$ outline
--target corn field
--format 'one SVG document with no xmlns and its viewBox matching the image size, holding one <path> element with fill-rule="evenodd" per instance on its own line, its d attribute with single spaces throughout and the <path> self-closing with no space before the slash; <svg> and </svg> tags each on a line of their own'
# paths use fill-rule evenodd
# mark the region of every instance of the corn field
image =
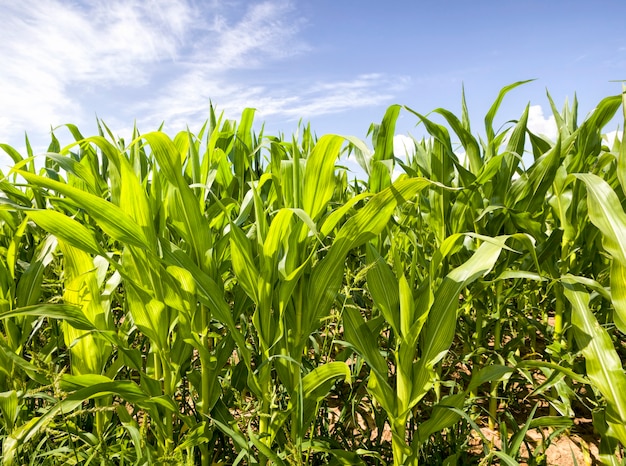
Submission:
<svg viewBox="0 0 626 466">
<path fill-rule="evenodd" d="M 626 372 L 626 146 L 623 133 L 610 142 L 602 135 L 609 122 L 625 113 L 626 93 L 606 98 L 580 123 L 575 100 L 559 111 L 548 95 L 558 130 L 556 141 L 528 130 L 528 106 L 519 118 L 495 130 L 494 121 L 503 98 L 521 82 L 502 88 L 477 133 L 471 128 L 464 96 L 460 117 L 440 107 L 427 115 L 394 104 L 370 130 L 371 143 L 339 135 L 316 136 L 305 124 L 293 136 L 256 134 L 253 109 L 246 109 L 238 122 L 224 119 L 211 108 L 209 118 L 197 133 L 134 132 L 131 142 L 115 137 L 102 120 L 96 136 L 84 137 L 75 125 L 64 126 L 73 139 L 63 147 L 54 134 L 46 154 L 34 154 L 27 141 L 25 154 L 0 143 L 15 165 L 0 177 L 0 465 L 114 465 L 191 464 L 365 465 L 546 464 L 546 450 L 555 439 L 575 433 L 581 418 L 592 423 L 602 465 L 626 464 Z M 430 135 L 414 142 L 414 152 L 402 159 L 392 149 L 396 120 L 402 111 Z M 359 181 L 342 164 L 348 156 L 367 174 Z M 498 434 L 498 444 L 484 434 L 485 426 Z M 529 442 L 530 431 L 541 433 L 541 442 Z"/>
</svg>

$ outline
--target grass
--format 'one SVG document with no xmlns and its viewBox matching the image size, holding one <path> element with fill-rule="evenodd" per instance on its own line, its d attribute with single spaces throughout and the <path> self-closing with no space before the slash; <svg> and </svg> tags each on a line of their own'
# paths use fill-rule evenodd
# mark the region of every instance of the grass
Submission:
<svg viewBox="0 0 626 466">
<path fill-rule="evenodd" d="M 486 116 L 483 138 L 473 134 L 464 101 L 460 118 L 443 108 L 432 111 L 445 125 L 408 108 L 393 105 L 371 130 L 373 150 L 356 138 L 328 135 L 317 138 L 307 126 L 290 139 L 253 132 L 254 110 L 247 109 L 239 122 L 225 120 L 213 112 L 198 133 L 135 132 L 132 142 L 119 141 L 101 121 L 100 134 L 85 138 L 75 126 L 67 125 L 75 141 L 62 148 L 55 136 L 40 168 L 33 157 L 2 144 L 16 165 L 0 178 L 0 432 L 2 464 L 409 464 L 542 464 L 546 457 L 527 458 L 525 451 L 543 452 L 556 437 L 574 432 L 576 418 L 592 419 L 603 464 L 619 465 L 626 442 L 626 380 L 624 373 L 626 234 L 626 146 L 618 138 L 610 148 L 602 138 L 603 128 L 624 105 L 624 94 L 603 99 L 592 114 L 579 123 L 575 103 L 559 112 L 552 103 L 559 136 L 555 142 L 533 133 L 527 128 L 528 107 L 518 120 L 496 132 L 492 125 L 501 101 L 523 82 L 502 88 Z M 401 112 L 411 113 L 432 137 L 415 142 L 415 154 L 402 161 L 392 153 L 395 122 Z M 366 180 L 353 180 L 337 161 L 351 153 L 368 175 Z M 469 439 L 486 426 L 501 433 L 498 447 L 485 438 L 478 452 Z M 542 444 L 531 448 L 526 432 L 544 432 Z M 526 170 L 520 162 L 524 156 L 533 160 Z"/>
</svg>

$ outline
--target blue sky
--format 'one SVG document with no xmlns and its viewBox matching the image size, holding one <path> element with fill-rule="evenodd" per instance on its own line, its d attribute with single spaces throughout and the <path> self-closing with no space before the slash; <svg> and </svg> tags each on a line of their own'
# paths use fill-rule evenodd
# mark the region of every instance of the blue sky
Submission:
<svg viewBox="0 0 626 466">
<path fill-rule="evenodd" d="M 531 125 L 535 130 L 549 135 L 554 127 L 545 93 L 548 88 L 559 108 L 577 92 L 582 116 L 591 111 L 601 98 L 621 92 L 621 83 L 609 81 L 626 79 L 626 3 L 622 0 L 601 1 L 469 1 L 271 0 L 264 1 L 134 0 L 0 0 L 0 141 L 22 150 L 26 131 L 37 152 L 46 150 L 51 127 L 73 122 L 87 135 L 96 133 L 96 114 L 118 135 L 128 137 L 135 120 L 141 131 L 153 131 L 162 121 L 170 135 L 187 126 L 196 131 L 208 116 L 209 99 L 230 118 L 237 118 L 244 107 L 257 108 L 257 123 L 266 122 L 266 132 L 292 134 L 300 118 L 310 123 L 318 135 L 330 132 L 365 138 L 370 123 L 380 121 L 388 105 L 399 102 L 423 114 L 441 106 L 459 114 L 461 90 L 464 84 L 474 131 L 480 131 L 484 115 L 502 86 L 521 80 L 537 78 L 506 97 L 498 122 L 519 117 L 527 103 L 532 104 Z M 398 133 L 421 134 L 415 117 L 404 111 L 398 123 Z M 55 131 L 63 145 L 72 142 L 66 129 Z M 1 166 L 9 162 L 0 155 Z"/>
</svg>

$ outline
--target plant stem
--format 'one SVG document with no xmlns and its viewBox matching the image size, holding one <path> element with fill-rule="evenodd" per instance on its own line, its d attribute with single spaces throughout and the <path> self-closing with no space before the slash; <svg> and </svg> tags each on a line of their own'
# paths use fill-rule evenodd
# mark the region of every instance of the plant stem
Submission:
<svg viewBox="0 0 626 466">
<path fill-rule="evenodd" d="M 501 350 L 501 333 L 502 327 L 501 317 L 503 305 L 502 286 L 502 281 L 498 281 L 495 286 L 495 317 L 496 319 L 494 333 L 494 352 Z M 491 384 L 489 404 L 489 428 L 495 430 L 498 405 L 498 388 L 499 382 L 494 380 Z"/>
<path fill-rule="evenodd" d="M 211 382 L 210 363 L 203 354 L 204 352 L 200 352 L 201 374 L 201 405 L 200 412 L 206 416 L 209 416 L 209 395 Z M 208 336 L 208 310 L 203 304 L 199 309 L 201 313 L 201 329 L 202 327 L 201 343 L 204 348 L 209 349 L 210 344 Z M 211 460 L 207 444 L 202 444 L 200 449 L 201 451 L 201 466 L 210 466 Z"/>
</svg>

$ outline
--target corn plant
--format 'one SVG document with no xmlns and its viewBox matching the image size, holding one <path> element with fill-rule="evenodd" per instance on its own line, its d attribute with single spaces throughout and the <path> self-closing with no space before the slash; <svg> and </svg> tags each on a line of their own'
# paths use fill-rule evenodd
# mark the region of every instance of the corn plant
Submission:
<svg viewBox="0 0 626 466">
<path fill-rule="evenodd" d="M 623 137 L 607 148 L 601 132 L 624 103 L 624 95 L 605 98 L 580 124 L 576 99 L 559 112 L 548 94 L 559 133 L 554 141 L 528 130 L 529 107 L 497 131 L 493 125 L 504 98 L 524 81 L 502 88 L 485 117 L 482 135 L 474 134 L 463 94 L 460 117 L 441 107 L 427 114 L 393 104 L 370 130 L 371 144 L 350 136 L 317 135 L 300 122 L 293 137 L 253 131 L 255 110 L 246 108 L 239 122 L 225 119 L 210 106 L 208 119 L 196 133 L 133 132 L 129 141 L 118 138 L 99 120 L 98 135 L 85 137 L 74 124 L 57 129 L 45 154 L 34 154 L 27 139 L 25 155 L 2 143 L 0 147 L 16 165 L 0 178 L 0 429 L 2 464 L 38 463 L 165 464 L 413 464 L 463 461 L 468 432 L 487 426 L 500 433 L 502 447 L 496 451 L 484 435 L 482 462 L 541 462 L 521 455 L 527 431 L 544 427 L 555 429 L 533 451 L 540 456 L 561 433 L 574 428 L 573 417 L 592 416 L 600 441 L 600 460 L 611 465 L 624 450 L 623 349 L 619 343 L 626 324 L 623 301 L 625 148 Z M 415 154 L 402 161 L 393 150 L 394 128 L 401 111 L 414 115 L 430 137 L 415 142 Z M 353 155 L 368 177 L 351 182 L 340 158 Z M 74 141 L 63 147 L 57 135 L 66 131 Z M 398 167 L 406 173 L 394 180 Z"/>
</svg>

